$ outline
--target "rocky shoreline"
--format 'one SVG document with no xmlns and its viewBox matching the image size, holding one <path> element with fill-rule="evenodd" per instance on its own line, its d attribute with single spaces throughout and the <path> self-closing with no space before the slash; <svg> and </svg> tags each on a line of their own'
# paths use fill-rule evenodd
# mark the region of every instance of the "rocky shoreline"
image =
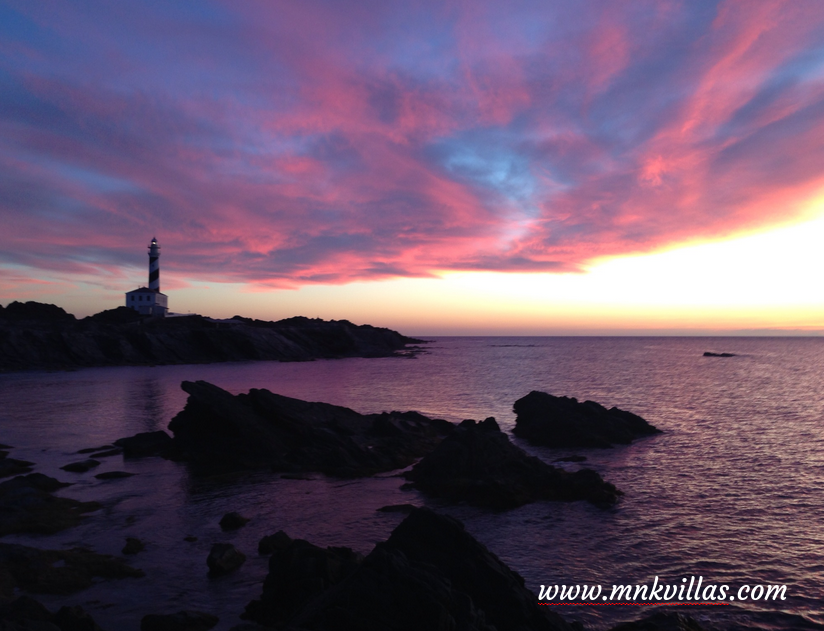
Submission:
<svg viewBox="0 0 824 631">
<path fill-rule="evenodd" d="M 183 364 L 262 360 L 299 361 L 353 357 L 411 356 L 422 350 L 415 346 L 424 342 L 385 328 L 354 324 L 346 320 L 330 321 L 298 317 L 272 322 L 236 316 L 227 320 L 216 320 L 197 315 L 162 318 L 145 317 L 126 307 L 109 310 L 79 320 L 56 305 L 31 302 L 13 302 L 4 308 L 0 305 L 0 372 L 35 370 L 60 370 L 106 366 Z"/>
</svg>

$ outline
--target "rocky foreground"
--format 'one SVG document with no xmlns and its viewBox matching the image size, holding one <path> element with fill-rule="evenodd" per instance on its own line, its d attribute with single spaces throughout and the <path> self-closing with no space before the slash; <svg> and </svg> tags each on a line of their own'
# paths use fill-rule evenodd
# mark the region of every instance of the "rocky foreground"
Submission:
<svg viewBox="0 0 824 631">
<path fill-rule="evenodd" d="M 260 360 L 300 361 L 349 357 L 384 357 L 409 353 L 408 345 L 422 342 L 385 328 L 353 324 L 345 320 L 329 321 L 299 317 L 273 322 L 254 320 L 237 316 L 229 320 L 215 320 L 197 315 L 167 318 L 149 318 L 123 306 L 79 320 L 56 305 L 31 302 L 13 302 L 4 308 L 0 305 L 0 372 L 31 370 L 55 370 L 99 366 L 176 364 Z"/>
</svg>

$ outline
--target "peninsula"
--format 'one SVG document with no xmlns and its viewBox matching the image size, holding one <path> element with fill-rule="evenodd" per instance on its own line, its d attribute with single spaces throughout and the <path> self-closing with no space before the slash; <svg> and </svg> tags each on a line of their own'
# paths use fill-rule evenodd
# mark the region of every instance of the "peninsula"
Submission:
<svg viewBox="0 0 824 631">
<path fill-rule="evenodd" d="M 226 320 L 217 320 L 198 315 L 160 318 L 143 315 L 127 307 L 112 309 L 81 319 L 54 305 L 34 302 L 13 302 L 4 308 L 0 305 L 0 372 L 32 370 L 60 370 L 102 366 L 178 364 L 260 360 L 299 361 L 352 357 L 384 357 L 413 354 L 418 349 L 409 346 L 423 342 L 386 328 L 354 324 L 346 320 L 328 321 L 303 317 L 295 317 L 273 322 L 235 316 Z"/>
</svg>

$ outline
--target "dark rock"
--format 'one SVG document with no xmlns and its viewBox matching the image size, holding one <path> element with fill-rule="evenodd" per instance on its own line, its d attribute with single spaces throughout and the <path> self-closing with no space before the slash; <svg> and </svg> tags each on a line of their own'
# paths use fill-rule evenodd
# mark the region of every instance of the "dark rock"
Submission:
<svg viewBox="0 0 824 631">
<path fill-rule="evenodd" d="M 377 509 L 378 512 L 393 513 L 409 514 L 418 507 L 407 503 L 405 504 L 388 505 Z"/>
<path fill-rule="evenodd" d="M 246 561 L 246 556 L 232 545 L 227 543 L 216 543 L 212 547 L 207 559 L 207 563 L 211 575 L 216 576 L 226 574 L 239 568 Z"/>
<path fill-rule="evenodd" d="M 92 459 L 88 459 L 80 462 L 71 463 L 60 468 L 68 472 L 84 473 L 88 471 L 92 468 L 96 467 L 100 465 L 100 461 Z"/>
<path fill-rule="evenodd" d="M 458 521 L 422 508 L 412 512 L 394 531 L 387 542 L 379 544 L 363 561 L 346 570 L 333 562 L 331 555 L 318 564 L 310 562 L 320 549 L 315 548 L 304 561 L 291 567 L 272 558 L 263 598 L 250 604 L 242 617 L 269 626 L 286 625 L 308 631 L 343 631 L 349 629 L 411 631 L 423 629 L 441 631 L 458 629 L 464 631 L 574 631 L 556 613 L 540 606 L 534 594 L 525 588 L 523 578 L 508 568 L 493 554 L 466 532 Z M 313 587 L 287 600 L 279 589 L 288 590 L 302 576 L 317 578 L 318 573 L 326 580 L 306 581 Z M 328 572 L 305 572 L 306 568 L 324 568 Z"/>
<path fill-rule="evenodd" d="M 52 534 L 78 524 L 82 518 L 83 514 L 100 508 L 100 504 L 93 502 L 84 502 L 52 495 L 53 491 L 70 485 L 38 473 L 23 475 L 0 483 L 0 536 L 16 533 L 29 533 Z"/>
<path fill-rule="evenodd" d="M 190 535 L 186 535 L 188 536 L 184 537 L 184 541 L 190 542 L 194 542 L 198 541 L 198 538 L 196 536 Z"/>
<path fill-rule="evenodd" d="M 96 479 L 105 480 L 125 478 L 133 476 L 137 474 L 121 471 L 110 471 L 108 472 L 101 473 L 94 476 Z"/>
<path fill-rule="evenodd" d="M 594 401 L 578 402 L 576 398 L 556 397 L 543 392 L 534 391 L 514 403 L 514 410 L 517 415 L 514 434 L 534 444 L 562 448 L 583 448 L 588 447 L 607 448 L 615 444 L 627 444 L 639 437 L 660 433 L 660 431 L 648 423 L 641 417 L 614 407 L 608 410 Z"/>
<path fill-rule="evenodd" d="M 77 452 L 79 454 L 88 454 L 96 452 L 101 452 L 107 450 L 114 449 L 113 445 L 107 444 L 109 445 L 103 445 L 98 447 L 90 448 L 86 448 L 82 449 Z"/>
<path fill-rule="evenodd" d="M 264 582 L 261 599 L 250 603 L 241 617 L 266 625 L 279 626 L 285 623 L 302 607 L 312 599 L 353 573 L 363 560 L 362 556 L 348 548 L 338 547 L 321 548 L 303 540 L 292 540 L 281 532 L 276 535 L 279 539 L 269 562 L 269 573 Z"/>
<path fill-rule="evenodd" d="M 236 530 L 246 525 L 251 520 L 243 516 L 236 512 L 233 511 L 225 514 L 221 519 L 219 523 L 220 527 L 224 531 Z"/>
<path fill-rule="evenodd" d="M 455 432 L 405 474 L 406 478 L 412 481 L 416 487 L 428 494 L 455 502 L 463 501 L 501 511 L 539 500 L 574 501 L 584 499 L 596 504 L 614 504 L 621 493 L 613 485 L 603 481 L 595 471 L 583 470 L 571 473 L 549 465 L 512 444 L 507 436 L 501 432 L 493 417 L 479 423 L 471 420 L 463 421 Z"/>
<path fill-rule="evenodd" d="M 55 305 L 30 301 L 24 303 L 15 301 L 7 306 L 2 312 L 2 316 L 5 320 L 17 322 L 26 321 L 37 321 L 67 323 L 73 323 L 75 320 L 75 316 L 66 312 L 65 310 Z"/>
<path fill-rule="evenodd" d="M 207 631 L 217 625 L 219 621 L 218 617 L 207 613 L 196 611 L 182 611 L 177 613 L 167 615 L 151 614 L 147 615 L 142 618 L 140 627 L 141 631 Z"/>
<path fill-rule="evenodd" d="M 446 421 L 430 419 L 414 412 L 362 415 L 348 408 L 322 403 L 312 403 L 278 395 L 262 389 L 235 396 L 209 383 L 201 382 L 183 382 L 182 387 L 189 395 L 185 408 L 173 418 L 169 425 L 179 457 L 188 461 L 197 469 L 213 472 L 251 468 L 268 468 L 278 471 L 300 472 L 315 471 L 342 477 L 354 477 L 406 467 L 433 448 L 455 427 Z"/>
<path fill-rule="evenodd" d="M 117 448 L 112 449 L 95 453 L 92 453 L 90 457 L 95 458 L 101 458 L 114 456 L 122 454 L 124 450 Z"/>
<path fill-rule="evenodd" d="M 31 472 L 34 465 L 34 463 L 18 459 L 8 458 L 8 452 L 0 451 L 0 478 L 9 477 L 24 474 Z"/>
<path fill-rule="evenodd" d="M 140 539 L 132 537 L 126 537 L 126 543 L 122 551 L 123 554 L 137 554 L 145 549 L 145 545 Z"/>
<path fill-rule="evenodd" d="M 291 544 L 292 540 L 286 533 L 281 530 L 274 534 L 263 537 L 259 543 L 258 552 L 261 555 L 266 555 L 271 554 L 288 546 Z"/>
<path fill-rule="evenodd" d="M 723 352 L 723 353 L 708 352 L 704 352 L 703 355 L 705 357 L 720 357 L 722 358 L 735 357 L 736 355 L 732 353 Z"/>
<path fill-rule="evenodd" d="M 157 430 L 159 431 L 139 433 L 133 436 L 119 439 L 115 441 L 115 445 L 122 448 L 124 456 L 129 457 L 164 456 L 171 454 L 174 448 L 172 438 L 165 431 Z"/>
<path fill-rule="evenodd" d="M 78 321 L 57 306 L 37 303 L 13 303 L 0 311 L 0 372 L 39 369 L 68 369 L 92 366 L 176 364 L 260 360 L 303 361 L 321 358 L 357 357 L 384 357 L 421 352 L 407 345 L 423 343 L 390 330 L 366 325 L 358 326 L 346 321 L 323 321 L 318 319 L 292 318 L 278 322 L 267 322 L 240 317 L 219 321 L 195 315 L 175 318 L 145 318 L 125 306 L 106 311 Z"/>
<path fill-rule="evenodd" d="M 64 606 L 53 616 L 53 622 L 59 627 L 61 631 L 102 631 L 90 615 L 79 606 Z"/>
<path fill-rule="evenodd" d="M 21 596 L 9 603 L 0 607 L 0 630 L 5 631 L 102 631 L 88 613 L 78 606 L 64 606 L 56 614 L 52 614 L 47 608 L 37 601 L 27 596 Z"/>
<path fill-rule="evenodd" d="M 43 550 L 21 545 L 0 543 L 0 574 L 11 579 L 11 586 L 34 593 L 55 594 L 67 594 L 87 588 L 92 585 L 94 577 L 115 578 L 142 577 L 143 572 L 128 565 L 120 558 L 95 553 L 89 550 L 81 548 L 66 550 Z"/>
<path fill-rule="evenodd" d="M 573 456 L 562 457 L 555 460 L 555 462 L 571 462 L 573 463 L 584 462 L 588 459 L 584 456 L 576 455 L 571 455 Z"/>
<path fill-rule="evenodd" d="M 678 613 L 670 613 L 658 612 L 637 621 L 621 624 L 611 629 L 611 631 L 708 631 L 703 627 L 697 621 L 689 616 Z"/>
</svg>

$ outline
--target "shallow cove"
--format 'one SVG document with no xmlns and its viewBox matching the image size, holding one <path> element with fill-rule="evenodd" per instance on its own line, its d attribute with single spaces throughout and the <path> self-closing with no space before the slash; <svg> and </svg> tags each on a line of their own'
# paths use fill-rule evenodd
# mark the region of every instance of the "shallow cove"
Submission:
<svg viewBox="0 0 824 631">
<path fill-rule="evenodd" d="M 728 607 L 682 608 L 723 628 L 734 624 L 780 629 L 822 628 L 824 593 L 820 580 L 824 553 L 824 340 L 809 338 L 437 338 L 419 358 L 354 359 L 291 363 L 264 362 L 181 366 L 91 369 L 68 373 L 25 373 L 0 376 L 0 441 L 15 446 L 9 456 L 36 462 L 35 470 L 76 484 L 60 494 L 107 504 L 80 526 L 49 537 L 14 536 L 2 540 L 46 547 L 87 544 L 99 552 L 118 554 L 128 536 L 140 537 L 147 548 L 129 560 L 148 577 L 102 583 L 70 597 L 41 597 L 45 605 L 82 604 L 103 628 L 139 629 L 140 616 L 189 608 L 217 613 L 222 630 L 236 624 L 245 604 L 259 595 L 268 559 L 256 555 L 258 539 L 279 529 L 321 545 L 345 545 L 367 554 L 376 541 L 385 540 L 404 515 L 375 512 L 381 505 L 410 503 L 440 506 L 400 487 L 402 480 L 387 476 L 358 480 L 287 480 L 265 472 L 210 479 L 192 478 L 184 465 L 154 458 L 124 461 L 121 456 L 102 458 L 104 464 L 83 475 L 60 471 L 58 467 L 84 458 L 75 452 L 139 432 L 163 429 L 186 402 L 180 381 L 204 379 L 237 394 L 255 387 L 294 397 L 348 406 L 363 413 L 408 409 L 454 421 L 495 416 L 505 431 L 513 427 L 512 403 L 533 389 L 590 400 L 638 413 L 665 433 L 623 447 L 574 451 L 588 459 L 584 464 L 564 463 L 571 470 L 588 465 L 627 494 L 615 509 L 603 511 L 584 503 L 539 503 L 497 514 L 465 506 L 442 509 L 464 521 L 468 530 L 523 576 L 536 595 L 541 584 L 650 584 L 655 576 L 669 585 L 691 576 L 732 586 L 787 583 L 789 598 L 781 604 L 744 602 Z M 598 630 L 649 613 L 650 607 L 558 607 L 559 614 Z M 239 572 L 213 581 L 208 578 L 205 560 L 212 542 L 230 541 L 250 557 Z M 217 522 L 232 509 L 252 519 L 243 529 L 223 534 Z M 519 440 L 519 445 L 549 462 L 573 452 L 531 447 Z M 108 470 L 134 471 L 135 477 L 104 481 L 93 476 Z M 707 350 L 736 353 L 730 358 L 702 357 Z M 182 540 L 189 534 L 199 537 L 193 544 Z"/>
</svg>

